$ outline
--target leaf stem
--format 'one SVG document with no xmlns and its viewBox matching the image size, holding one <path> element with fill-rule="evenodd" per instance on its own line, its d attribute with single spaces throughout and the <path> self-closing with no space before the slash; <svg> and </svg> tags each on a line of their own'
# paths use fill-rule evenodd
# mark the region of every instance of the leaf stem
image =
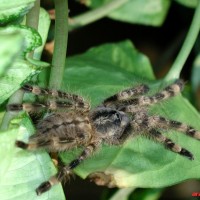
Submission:
<svg viewBox="0 0 200 200">
<path fill-rule="evenodd" d="M 108 200 L 123 200 L 121 199 L 125 200 L 128 200 L 129 195 L 136 189 L 135 187 L 132 187 L 128 188 L 124 188 L 117 190 L 117 192 Z"/>
<path fill-rule="evenodd" d="M 37 31 L 38 27 L 39 20 L 40 4 L 40 0 L 36 0 L 34 6 L 29 12 L 27 15 L 26 20 L 26 25 L 30 27 L 35 28 Z"/>
<path fill-rule="evenodd" d="M 104 17 L 110 13 L 111 12 L 115 10 L 123 5 L 129 1 L 127 0 L 113 0 L 109 2 L 100 7 L 87 12 L 83 14 L 81 14 L 73 18 L 69 21 L 70 30 L 76 28 L 89 24 Z"/>
<path fill-rule="evenodd" d="M 62 83 L 65 65 L 66 57 L 67 46 L 68 36 L 68 1 L 66 0 L 56 0 L 55 3 L 55 13 L 56 17 L 55 24 L 55 42 L 53 56 L 52 61 L 52 65 L 49 84 L 50 88 L 59 89 Z"/>
<path fill-rule="evenodd" d="M 38 25 L 39 18 L 40 0 L 36 0 L 36 1 L 33 8 L 31 9 L 27 15 L 26 24 L 27 26 L 32 27 L 36 29 L 37 29 Z M 10 112 L 8 111 L 4 114 L 1 125 L 0 130 L 7 130 L 10 122 L 13 118 L 17 116 L 19 114 L 16 112 Z M 24 93 L 22 90 L 17 90 L 10 98 L 8 102 L 10 104 L 15 104 L 13 103 L 20 104 L 22 102 Z M 33 19 L 34 17 L 34 21 Z M 31 56 L 30 54 L 29 56 Z"/>
<path fill-rule="evenodd" d="M 171 68 L 167 74 L 164 79 L 167 81 L 174 79 L 178 79 L 180 76 L 181 71 L 185 62 L 188 57 L 190 52 L 191 52 L 192 48 L 194 45 L 198 35 L 200 28 L 200 1 L 199 1 L 194 14 L 191 25 L 185 40 L 182 47 L 180 51 Z"/>
</svg>

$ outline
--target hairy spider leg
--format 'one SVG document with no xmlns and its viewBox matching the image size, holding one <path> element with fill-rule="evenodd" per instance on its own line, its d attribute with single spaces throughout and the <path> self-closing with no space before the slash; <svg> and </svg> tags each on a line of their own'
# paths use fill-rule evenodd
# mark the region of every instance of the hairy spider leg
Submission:
<svg viewBox="0 0 200 200">
<path fill-rule="evenodd" d="M 87 158 L 91 156 L 98 148 L 101 142 L 99 141 L 97 142 L 93 142 L 89 144 L 85 148 L 79 156 L 68 164 L 68 165 L 62 167 L 58 172 L 58 173 L 51 177 L 50 178 L 49 180 L 42 183 L 41 184 L 36 190 L 37 195 L 40 195 L 45 192 L 49 190 L 53 186 L 68 178 L 69 180 L 70 173 L 71 175 L 73 169 L 75 168 L 80 164 Z"/>
<path fill-rule="evenodd" d="M 135 112 L 136 109 L 136 112 L 138 108 L 134 108 L 136 107 L 149 106 L 160 102 L 161 101 L 162 101 L 177 95 L 182 91 L 184 87 L 184 83 L 181 79 L 177 80 L 172 84 L 163 89 L 162 91 L 155 94 L 151 96 L 143 96 L 136 98 L 128 100 L 122 101 L 120 106 L 122 107 L 119 109 L 125 112 Z"/>
<path fill-rule="evenodd" d="M 137 86 L 132 88 L 126 89 L 122 91 L 107 98 L 103 101 L 103 105 L 105 106 L 109 104 L 115 103 L 116 101 L 120 101 L 128 99 L 134 96 L 141 95 L 147 93 L 149 91 L 149 87 L 147 85 L 143 84 Z"/>
<path fill-rule="evenodd" d="M 21 88 L 24 92 L 31 93 L 32 93 L 39 96 L 40 95 L 52 97 L 56 98 L 69 100 L 70 101 L 74 103 L 68 103 L 70 102 L 52 100 L 47 103 L 48 104 L 39 104 L 40 105 L 41 105 L 40 108 L 45 107 L 46 109 L 46 107 L 51 109 L 54 110 L 68 106 L 73 104 L 74 106 L 75 104 L 75 108 L 80 108 L 84 111 L 86 112 L 90 110 L 90 106 L 89 102 L 85 101 L 81 96 L 75 94 L 63 92 L 58 90 L 50 89 L 46 89 L 38 87 L 38 86 L 25 85 Z M 8 108 L 10 108 L 10 111 L 13 107 L 13 111 L 17 111 L 18 111 L 20 107 L 23 107 L 23 105 L 19 104 L 10 104 Z M 38 107 L 38 104 L 32 104 L 34 105 L 32 106 L 29 104 L 26 106 L 35 108 Z M 15 107 L 15 110 L 14 109 Z"/>
<path fill-rule="evenodd" d="M 187 149 L 183 148 L 179 145 L 175 143 L 170 139 L 161 134 L 160 132 L 154 129 L 150 129 L 148 132 L 149 137 L 150 136 L 158 142 L 164 145 L 165 147 L 173 152 L 177 153 L 185 157 L 186 157 L 191 160 L 194 160 L 194 158 L 191 152 L 190 153 Z"/>
<path fill-rule="evenodd" d="M 166 118 L 159 116 L 147 116 L 144 120 L 145 123 L 150 127 L 158 129 L 172 129 L 176 131 L 184 133 L 189 136 L 194 138 L 200 140 L 200 131 L 199 131 L 195 129 L 191 126 L 185 124 L 178 121 L 166 119 Z"/>
<path fill-rule="evenodd" d="M 176 144 L 170 139 L 161 134 L 160 132 L 155 129 L 159 127 L 157 127 L 153 128 L 147 121 L 140 116 L 136 117 L 138 118 L 133 119 L 133 121 L 131 121 L 130 126 L 127 131 L 123 133 L 121 137 L 119 139 L 122 143 L 129 138 L 138 135 L 143 135 L 151 139 L 151 138 L 160 143 L 164 145 L 165 147 L 173 152 L 177 153 L 188 158 L 188 159 L 192 160 L 194 159 L 192 153 L 178 145 L 179 144 Z"/>
<path fill-rule="evenodd" d="M 47 109 L 53 111 L 64 109 L 70 109 L 81 110 L 83 112 L 89 111 L 87 105 L 82 103 L 78 103 L 74 104 L 70 102 L 61 101 L 55 100 L 47 100 L 46 103 L 31 103 L 13 104 L 8 104 L 7 106 L 7 110 L 12 111 L 19 111 L 23 110 L 27 112 L 37 112 L 41 110 L 42 109 Z"/>
<path fill-rule="evenodd" d="M 54 140 L 53 140 L 45 135 L 43 134 L 39 134 L 37 135 L 33 135 L 34 137 L 30 139 L 28 143 L 26 143 L 20 140 L 17 140 L 15 143 L 16 146 L 20 148 L 29 150 L 44 149 L 48 150 L 51 152 L 56 152 L 65 150 L 73 148 L 76 146 L 78 146 L 77 144 L 77 140 L 76 140 L 73 138 L 59 137 L 55 137 Z"/>
</svg>

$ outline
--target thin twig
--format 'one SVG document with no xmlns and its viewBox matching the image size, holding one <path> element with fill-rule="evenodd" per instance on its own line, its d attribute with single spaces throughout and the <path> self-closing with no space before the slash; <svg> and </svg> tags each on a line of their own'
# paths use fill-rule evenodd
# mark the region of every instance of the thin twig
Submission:
<svg viewBox="0 0 200 200">
<path fill-rule="evenodd" d="M 113 11 L 117 9 L 129 1 L 127 0 L 113 0 L 105 4 L 100 7 L 97 8 L 75 17 L 70 19 L 69 22 L 69 26 L 70 30 L 76 28 L 87 25 L 104 17 L 111 13 Z"/>
</svg>

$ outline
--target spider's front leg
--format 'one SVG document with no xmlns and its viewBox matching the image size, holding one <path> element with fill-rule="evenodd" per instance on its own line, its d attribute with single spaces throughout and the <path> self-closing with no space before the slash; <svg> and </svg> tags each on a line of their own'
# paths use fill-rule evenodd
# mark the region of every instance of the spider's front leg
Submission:
<svg viewBox="0 0 200 200">
<path fill-rule="evenodd" d="M 184 133 L 189 136 L 194 138 L 200 140 L 200 131 L 197 130 L 191 126 L 185 124 L 178 121 L 166 119 L 166 118 L 159 116 L 149 116 L 145 118 L 144 121 L 149 124 L 152 128 L 157 128 L 164 129 L 169 130 L 167 129 L 172 129 L 176 131 Z"/>
<path fill-rule="evenodd" d="M 137 86 L 132 88 L 126 89 L 120 92 L 109 97 L 103 101 L 104 106 L 106 106 L 114 103 L 118 101 L 123 101 L 131 98 L 132 97 L 145 94 L 146 93 L 149 91 L 149 87 L 147 85 L 143 84 Z"/>
<path fill-rule="evenodd" d="M 69 177 L 72 172 L 72 170 L 85 160 L 87 158 L 91 156 L 99 147 L 101 143 L 101 141 L 94 141 L 96 142 L 92 142 L 85 147 L 85 148 L 79 156 L 68 164 L 68 165 L 61 167 L 61 168 L 56 175 L 52 176 L 48 181 L 42 183 L 36 190 L 37 195 L 40 195 L 45 192 L 49 190 L 50 190 L 51 187 L 61 182 L 68 177 Z"/>
<path fill-rule="evenodd" d="M 25 92 L 28 93 L 33 93 L 34 95 L 51 97 L 51 100 L 48 99 L 45 103 L 32 103 L 12 104 L 8 104 L 7 106 L 7 110 L 10 111 L 19 111 L 23 110 L 27 112 L 37 112 L 41 110 L 42 109 L 54 111 L 58 110 L 67 109 L 74 109 L 81 110 L 81 112 L 87 112 L 90 110 L 90 106 L 89 102 L 85 101 L 81 96 L 71 93 L 68 93 L 57 90 L 41 88 L 37 86 L 24 85 L 21 89 Z"/>
<path fill-rule="evenodd" d="M 135 108 L 136 109 L 138 107 L 143 107 L 150 106 L 154 104 L 158 103 L 162 101 L 170 98 L 177 95 L 182 91 L 184 87 L 184 83 L 183 81 L 178 79 L 172 84 L 164 88 L 162 91 L 155 94 L 151 96 L 143 96 L 131 99 L 125 100 L 123 102 L 122 106 L 123 106 L 122 110 L 126 112 L 136 112 Z"/>
</svg>

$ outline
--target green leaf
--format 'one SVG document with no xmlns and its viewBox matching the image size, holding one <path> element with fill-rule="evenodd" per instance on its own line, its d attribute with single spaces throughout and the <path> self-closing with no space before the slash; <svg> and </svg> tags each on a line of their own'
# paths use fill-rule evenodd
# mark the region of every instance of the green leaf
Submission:
<svg viewBox="0 0 200 200">
<path fill-rule="evenodd" d="M 11 22 L 15 21 L 20 18 L 22 17 L 33 7 L 35 0 L 14 0 L 16 1 L 10 0 L 0 0 L 0 24 L 3 25 L 4 25 Z"/>
<path fill-rule="evenodd" d="M 112 18 L 113 19 L 130 23 L 145 24 L 145 25 L 160 26 L 164 21 L 170 5 L 170 1 L 168 0 L 155 0 L 151 1 L 147 0 L 130 0 L 118 9 L 109 14 L 108 17 Z M 89 7 L 95 8 L 101 6 L 101 5 L 111 1 L 112 0 L 87 0 L 86 3 Z"/>
<path fill-rule="evenodd" d="M 104 172 L 109 175 L 113 176 L 115 183 L 120 187 L 165 187 L 192 178 L 200 178 L 200 151 L 198 151 L 199 141 L 177 132 L 173 131 L 163 131 L 163 133 L 185 148 L 191 151 L 194 155 L 195 160 L 191 161 L 183 157 L 165 149 L 162 145 L 158 144 L 143 137 L 139 136 L 130 140 L 122 146 L 110 146 L 104 145 L 102 149 L 91 158 L 87 160 L 81 165 L 74 170 L 77 174 L 84 178 L 95 172 Z M 63 89 L 70 89 L 77 93 L 80 93 L 90 98 L 93 105 L 97 105 L 105 98 L 126 87 L 136 85 L 140 82 L 149 84 L 151 88 L 154 92 L 160 89 L 170 83 L 163 83 L 156 81 L 148 81 L 147 79 L 152 80 L 153 76 L 152 73 L 141 73 L 142 68 L 149 68 L 149 62 L 144 61 L 143 65 L 139 66 L 133 60 L 132 65 L 132 71 L 128 70 L 126 65 L 121 66 L 121 63 L 126 63 L 126 57 L 122 55 L 122 60 L 118 59 L 121 55 L 120 53 L 115 56 L 115 50 L 119 48 L 118 44 L 112 44 L 111 46 L 107 45 L 99 47 L 91 50 L 85 54 L 68 59 L 68 67 L 65 72 L 65 80 L 63 85 Z M 177 120 L 193 126 L 200 131 L 199 121 L 200 117 L 198 113 L 189 102 L 180 95 L 160 104 L 152 107 L 151 112 L 167 118 Z M 65 162 L 69 163 L 80 151 L 73 150 L 61 155 Z M 119 44 L 128 51 L 134 51 L 136 50 L 128 48 L 129 42 Z M 105 51 L 110 54 L 100 54 Z"/>
<path fill-rule="evenodd" d="M 14 156 L 14 149 L 15 151 L 14 143 L 16 139 L 17 134 L 19 130 L 20 129 L 13 129 L 8 131 L 2 132 L 0 132 L 0 150 L 1 148 L 0 154 L 1 158 L 0 163 L 0 185 L 2 182 L 2 180 L 10 165 Z"/>
<path fill-rule="evenodd" d="M 161 145 L 147 139 L 139 136 L 128 141 L 123 146 L 113 146 L 103 145 L 102 149 L 75 169 L 77 174 L 84 178 L 95 172 L 104 172 L 109 175 L 113 176 L 116 185 L 120 187 L 164 187 L 192 178 L 200 178 L 200 151 L 198 151 L 199 143 L 200 142 L 183 134 L 172 131 L 167 131 L 162 133 L 171 138 L 179 144 L 191 151 L 194 155 L 195 160 L 191 161 L 166 149 Z M 129 41 L 119 43 L 103 45 L 92 49 L 85 53 L 68 59 L 67 66 L 64 76 L 65 76 L 62 88 L 63 90 L 72 91 L 80 94 L 91 100 L 93 107 L 99 104 L 105 98 L 124 88 L 143 83 L 149 83 L 149 85 L 154 92 L 169 84 L 159 81 L 155 81 L 148 59 L 134 48 Z M 56 172 L 51 169 L 46 176 L 42 178 L 38 174 L 39 169 L 43 168 L 45 173 L 51 164 L 51 159 L 39 159 L 38 156 L 43 156 L 43 152 L 32 153 L 20 150 L 16 157 L 15 166 L 22 164 L 29 171 L 15 168 L 15 175 L 6 172 L 6 180 L 10 180 L 9 185 L 13 181 L 19 180 L 20 185 L 22 184 L 22 189 L 16 191 L 17 196 L 24 193 L 23 198 L 28 198 L 28 194 L 34 200 L 34 193 L 26 194 L 27 190 L 33 192 L 32 188 L 36 186 Z M 196 110 L 191 105 L 191 104 L 180 95 L 154 107 L 149 111 L 162 116 L 189 124 L 200 130 L 199 121 L 200 117 Z M 77 149 L 60 154 L 62 158 L 67 164 L 76 157 L 81 150 Z M 15 195 L 13 187 L 8 186 L 1 189 L 7 196 L 9 192 Z M 17 173 L 19 178 L 15 177 Z M 25 182 L 24 186 L 21 182 Z M 0 194 L 5 194 L 1 191 Z"/>
<path fill-rule="evenodd" d="M 2 28 L 2 32 L 4 29 L 5 33 L 13 32 L 11 31 L 17 31 L 21 33 L 25 41 L 24 40 L 23 50 L 23 54 L 21 55 L 24 55 L 29 52 L 42 45 L 42 39 L 38 32 L 34 29 L 30 27 L 23 25 L 11 25 L 7 27 L 3 29 Z"/>
<path fill-rule="evenodd" d="M 13 92 L 20 88 L 20 85 L 24 80 L 29 78 L 38 72 L 37 70 L 39 70 L 43 67 L 47 67 L 50 64 L 39 61 L 35 61 L 32 59 L 27 59 L 28 61 L 19 58 L 21 56 L 25 57 L 26 53 L 31 51 L 42 44 L 42 40 L 38 32 L 35 30 L 29 27 L 21 25 L 14 25 L 4 28 L 2 28 L 1 31 L 2 35 L 7 35 L 5 42 L 9 46 L 5 47 L 6 52 L 4 53 L 8 56 L 7 60 L 8 60 L 6 64 L 6 56 L 4 61 L 3 58 L 1 62 L 5 62 L 5 64 L 4 65 L 9 63 L 9 69 L 7 69 L 7 73 L 0 77 L 0 85 L 2 89 L 1 88 L 0 95 L 0 104 L 6 100 Z M 9 35 L 13 34 L 14 33 L 19 34 L 19 36 L 17 37 L 23 38 L 23 44 L 18 41 L 17 40 L 14 44 L 14 39 L 12 40 L 10 39 L 10 44 L 8 39 Z M 14 55 L 19 57 L 17 59 L 13 60 Z M 2 50 L 0 49 L 3 55 L 3 48 Z M 11 42 L 13 42 L 12 47 L 11 46 Z M 3 67 L 2 70 L 3 72 Z"/>
<path fill-rule="evenodd" d="M 34 65 L 35 69 L 41 70 L 42 69 L 50 66 L 50 64 L 46 62 L 44 62 L 40 60 L 34 59 L 30 57 L 29 56 L 27 53 L 26 59 L 30 64 Z"/>
<path fill-rule="evenodd" d="M 197 5 L 199 0 L 176 0 L 177 2 L 183 5 L 188 7 L 195 8 Z"/>
<path fill-rule="evenodd" d="M 1 43 L 0 50 L 0 78 L 3 74 L 9 67 L 13 62 L 15 59 L 19 54 L 19 53 L 22 49 L 23 42 L 23 38 L 21 34 L 20 33 L 16 31 L 9 32 L 1 31 L 0 29 L 0 45 Z"/>
<path fill-rule="evenodd" d="M 39 72 L 37 69 L 34 68 L 36 67 L 28 62 L 29 61 L 21 60 L 20 59 L 15 61 L 12 66 L 8 69 L 6 74 L 0 78 L 0 89 L 1 87 L 0 94 L 0 104 L 2 103 L 12 95 L 15 91 L 21 87 L 22 82 L 26 80 L 28 81 L 31 77 Z"/>
<path fill-rule="evenodd" d="M 134 48 L 130 41 L 126 41 L 116 44 L 106 44 L 99 47 L 90 49 L 89 51 L 84 54 L 69 58 L 67 62 L 68 64 L 67 68 L 65 72 L 65 77 L 63 83 L 63 90 L 70 89 L 74 91 L 78 90 L 82 94 L 86 94 L 89 98 L 92 97 L 92 104 L 95 105 L 101 101 L 108 95 L 111 93 L 114 93 L 120 89 L 124 86 L 131 85 L 133 82 L 149 80 L 153 80 L 154 78 L 153 72 L 151 68 L 150 63 L 146 56 L 141 54 Z M 119 84 L 115 83 L 122 82 Z M 100 76 L 97 75 L 100 74 Z"/>
<path fill-rule="evenodd" d="M 46 152 L 42 151 L 38 152 L 32 152 L 24 151 L 15 147 L 15 155 L 10 166 L 7 170 L 3 177 L 1 176 L 2 180 L 0 184 L 0 200 L 25 200 L 29 199 L 48 200 L 56 200 L 54 199 L 64 200 L 65 198 L 60 184 L 56 186 L 46 193 L 40 196 L 36 196 L 35 188 L 37 188 L 41 182 L 45 181 L 50 175 L 56 173 L 56 170 L 49 156 Z M 33 126 L 27 117 L 23 119 L 23 124 L 28 128 L 28 132 L 22 125 L 19 129 L 19 134 L 18 132 L 19 139 L 24 139 L 28 137 L 33 130 Z M 10 155 L 8 153 L 9 159 L 2 157 L 4 162 L 10 159 Z M 4 139 L 0 134 L 0 139 L 5 143 Z M 7 138 L 11 138 L 8 134 Z"/>
</svg>

